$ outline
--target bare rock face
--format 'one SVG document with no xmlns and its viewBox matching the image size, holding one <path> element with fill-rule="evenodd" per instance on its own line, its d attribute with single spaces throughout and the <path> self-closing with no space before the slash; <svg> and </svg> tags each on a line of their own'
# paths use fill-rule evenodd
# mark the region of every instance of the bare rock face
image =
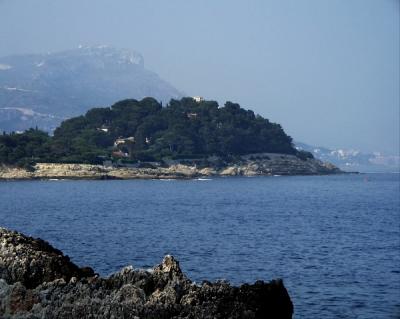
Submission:
<svg viewBox="0 0 400 319">
<path fill-rule="evenodd" d="M 21 282 L 26 288 L 34 288 L 44 282 L 49 282 L 58 279 L 70 280 L 71 277 L 94 276 L 93 270 L 89 268 L 81 269 L 70 261 L 68 256 L 64 256 L 62 252 L 54 248 L 45 241 L 25 236 L 16 232 L 9 231 L 0 227 L 0 278 L 3 279 L 8 283 Z"/>
<path fill-rule="evenodd" d="M 332 164 L 323 162 L 313 158 L 309 158 L 303 160 L 293 155 L 266 153 L 259 153 L 255 154 L 244 155 L 234 163 L 225 162 L 222 166 L 211 163 L 209 167 L 198 167 L 195 163 L 177 164 L 171 164 L 167 167 L 139 168 L 117 167 L 106 167 L 101 165 L 79 164 L 41 163 L 36 164 L 33 171 L 28 171 L 22 168 L 8 167 L 0 165 L 0 180 L 21 179 L 163 179 L 167 178 L 182 179 L 187 179 L 200 177 L 221 176 L 259 176 L 282 175 L 315 175 L 338 174 L 343 172 Z"/>
<path fill-rule="evenodd" d="M 178 261 L 171 256 L 165 256 L 162 262 L 151 271 L 137 270 L 130 266 L 123 269 L 107 278 L 100 278 L 90 269 L 82 269 L 71 263 L 67 257 L 44 241 L 32 238 L 0 228 L 0 318 L 150 318 L 283 318 L 292 318 L 293 305 L 281 280 L 269 282 L 258 281 L 252 285 L 246 284 L 236 288 L 225 282 L 207 282 L 197 285 L 188 279 L 181 270 Z"/>
</svg>

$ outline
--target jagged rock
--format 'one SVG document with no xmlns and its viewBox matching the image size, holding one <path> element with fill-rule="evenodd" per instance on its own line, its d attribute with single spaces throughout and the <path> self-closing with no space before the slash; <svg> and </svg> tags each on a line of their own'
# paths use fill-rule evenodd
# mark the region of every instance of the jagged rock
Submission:
<svg viewBox="0 0 400 319">
<path fill-rule="evenodd" d="M 44 282 L 62 278 L 69 281 L 72 276 L 76 277 L 93 276 L 95 272 L 90 268 L 79 268 L 69 260 L 69 256 L 64 256 L 62 252 L 54 248 L 46 242 L 40 239 L 36 239 L 14 232 L 9 231 L 0 227 L 0 278 L 3 279 L 8 283 L 21 282 L 26 288 L 33 288 Z"/>
<path fill-rule="evenodd" d="M 200 285 L 196 285 L 187 278 L 182 271 L 177 260 L 171 256 L 165 256 L 161 264 L 154 267 L 152 271 L 136 270 L 132 267 L 126 267 L 107 278 L 96 276 L 90 268 L 82 269 L 71 263 L 67 257 L 44 241 L 25 236 L 19 233 L 0 228 L 0 241 L 1 245 L 0 256 L 0 318 L 142 318 L 283 318 L 292 318 L 293 306 L 282 281 L 278 280 L 267 283 L 259 281 L 252 285 L 246 284 L 236 288 L 225 282 L 204 282 Z"/>
</svg>

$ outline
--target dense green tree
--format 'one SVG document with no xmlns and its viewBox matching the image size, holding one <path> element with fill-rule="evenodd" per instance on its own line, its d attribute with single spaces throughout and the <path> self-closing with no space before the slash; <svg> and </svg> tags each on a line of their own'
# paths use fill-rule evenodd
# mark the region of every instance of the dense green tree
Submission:
<svg viewBox="0 0 400 319">
<path fill-rule="evenodd" d="M 199 103 L 191 98 L 173 99 L 165 108 L 153 98 L 146 98 L 140 101 L 132 99 L 120 101 L 107 108 L 93 108 L 84 115 L 66 120 L 55 130 L 53 138 L 35 128 L 20 134 L 13 133 L 0 135 L 0 162 L 8 164 L 24 163 L 30 161 L 97 163 L 108 157 L 119 156 L 131 160 L 160 160 L 164 158 L 205 158 L 210 155 L 229 156 L 263 152 L 297 154 L 306 160 L 309 154 L 300 154 L 293 147 L 291 137 L 285 134 L 281 126 L 240 107 L 238 103 L 226 102 L 222 108 L 214 101 L 203 101 Z"/>
<path fill-rule="evenodd" d="M 0 135 L 0 163 L 23 166 L 41 159 L 49 159 L 50 155 L 50 138 L 48 134 L 42 131 L 35 129 L 30 129 L 21 134 L 13 133 Z"/>
</svg>

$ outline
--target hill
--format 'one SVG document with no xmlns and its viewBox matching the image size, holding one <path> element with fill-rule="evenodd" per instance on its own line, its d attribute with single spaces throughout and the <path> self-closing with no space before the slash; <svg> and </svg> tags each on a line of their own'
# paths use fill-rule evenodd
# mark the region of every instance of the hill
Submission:
<svg viewBox="0 0 400 319">
<path fill-rule="evenodd" d="M 3 134 L 0 138 L 0 162 L 7 164 L 16 164 L 23 165 L 28 162 L 89 163 L 101 163 L 106 160 L 120 161 L 134 163 L 138 161 L 162 161 L 166 159 L 203 159 L 212 156 L 217 156 L 225 159 L 248 154 L 261 153 L 277 153 L 295 155 L 304 159 L 313 157 L 309 153 L 298 151 L 292 146 L 292 138 L 285 133 L 281 126 L 253 113 L 253 111 L 241 108 L 239 104 L 228 102 L 221 108 L 216 101 L 197 101 L 192 98 L 183 98 L 179 100 L 172 100 L 164 107 L 155 98 L 145 98 L 140 101 L 131 99 L 118 102 L 107 108 L 93 108 L 84 115 L 66 120 L 54 132 L 54 136 L 50 136 L 46 133 L 36 129 L 31 129 L 22 134 Z"/>
<path fill-rule="evenodd" d="M 105 46 L 96 47 L 81 47 L 77 49 L 54 53 L 11 56 L 0 58 L 0 131 L 20 131 L 37 126 L 43 130 L 50 131 L 54 130 L 64 119 L 79 115 L 96 106 L 102 106 L 109 105 L 115 101 L 130 97 L 141 99 L 147 96 L 152 96 L 159 101 L 167 102 L 172 98 L 179 98 L 183 95 L 171 85 L 160 78 L 157 74 L 146 69 L 144 65 L 144 59 L 140 54 L 130 50 L 118 49 Z"/>
</svg>

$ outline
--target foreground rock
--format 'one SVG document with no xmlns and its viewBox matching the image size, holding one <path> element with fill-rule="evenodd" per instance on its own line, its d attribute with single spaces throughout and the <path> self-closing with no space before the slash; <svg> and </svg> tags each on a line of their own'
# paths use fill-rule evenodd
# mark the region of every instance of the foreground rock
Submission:
<svg viewBox="0 0 400 319">
<path fill-rule="evenodd" d="M 155 267 L 152 271 L 136 270 L 131 267 L 127 267 L 108 278 L 102 278 L 94 274 L 90 268 L 80 268 L 69 261 L 68 257 L 41 240 L 32 238 L 0 228 L 0 318 L 208 318 L 292 318 L 293 305 L 281 280 L 266 283 L 259 281 L 251 285 L 246 284 L 239 287 L 234 287 L 225 282 L 211 283 L 207 282 L 197 285 L 189 280 L 182 272 L 177 261 L 171 256 L 166 256 L 161 264 Z"/>
<path fill-rule="evenodd" d="M 342 173 L 339 169 L 332 164 L 323 162 L 313 158 L 301 159 L 293 155 L 263 153 L 243 156 L 232 163 L 227 162 L 219 163 L 210 161 L 205 165 L 198 165 L 195 160 L 190 163 L 182 164 L 177 161 L 172 161 L 167 165 L 162 166 L 150 165 L 146 168 L 108 167 L 100 165 L 78 164 L 63 164 L 41 163 L 36 164 L 33 171 L 28 171 L 20 168 L 0 167 L 0 179 L 116 179 L 154 179 L 210 177 L 211 176 L 252 176 L 285 175 L 321 175 Z"/>
</svg>

